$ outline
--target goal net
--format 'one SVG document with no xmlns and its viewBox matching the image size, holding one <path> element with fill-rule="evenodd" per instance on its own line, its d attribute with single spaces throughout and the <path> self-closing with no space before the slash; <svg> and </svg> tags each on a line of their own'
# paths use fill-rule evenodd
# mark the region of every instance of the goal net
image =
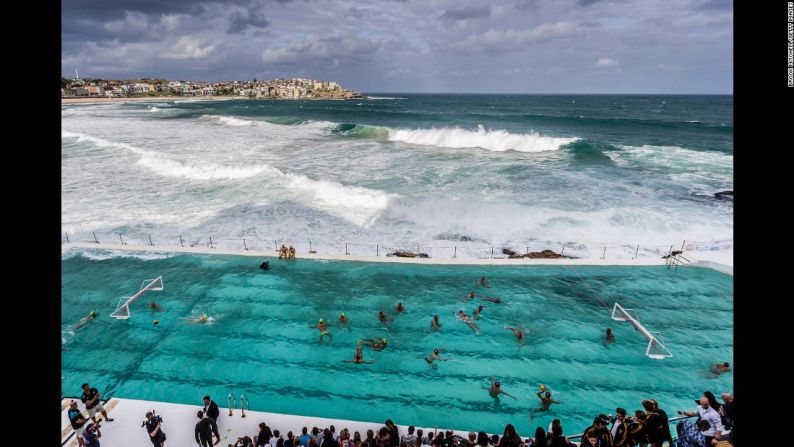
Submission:
<svg viewBox="0 0 794 447">
<path fill-rule="evenodd" d="M 163 290 L 163 285 L 162 276 L 152 279 L 147 279 L 142 282 L 140 289 L 136 294 L 129 298 L 121 297 L 115 311 L 109 316 L 119 319 L 127 319 L 130 315 L 130 311 L 129 307 L 133 302 L 147 291 L 153 290 L 154 291 L 159 291 Z"/>
<path fill-rule="evenodd" d="M 618 321 L 626 321 L 632 324 L 636 330 L 643 334 L 648 340 L 648 345 L 646 349 L 645 355 L 653 359 L 661 359 L 673 356 L 672 354 L 656 336 L 645 328 L 640 322 L 633 309 L 625 309 L 616 302 L 613 308 L 611 319 Z M 633 312 L 634 315 L 630 314 L 629 311 Z"/>
</svg>

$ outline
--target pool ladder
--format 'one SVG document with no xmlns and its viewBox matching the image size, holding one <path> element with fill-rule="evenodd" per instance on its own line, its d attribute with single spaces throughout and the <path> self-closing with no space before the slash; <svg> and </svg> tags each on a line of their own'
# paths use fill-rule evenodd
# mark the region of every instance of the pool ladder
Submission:
<svg viewBox="0 0 794 447">
<path fill-rule="evenodd" d="M 244 393 L 240 395 L 239 400 L 237 400 L 231 391 L 228 395 L 228 400 L 229 416 L 233 416 L 233 410 L 237 408 L 238 401 L 239 402 L 241 413 L 241 417 L 243 418 L 247 417 L 245 413 L 246 409 L 250 412 L 250 401 Z"/>
</svg>

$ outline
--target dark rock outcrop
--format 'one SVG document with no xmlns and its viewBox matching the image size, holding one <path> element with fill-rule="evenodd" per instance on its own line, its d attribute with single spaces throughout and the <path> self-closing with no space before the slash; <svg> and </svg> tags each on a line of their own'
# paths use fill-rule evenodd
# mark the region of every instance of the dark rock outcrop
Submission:
<svg viewBox="0 0 794 447">
<path fill-rule="evenodd" d="M 425 253 L 415 253 L 408 251 L 398 250 L 391 253 L 389 253 L 385 256 L 407 257 L 408 258 L 430 258 L 428 257 L 430 256 Z"/>
<path fill-rule="evenodd" d="M 727 190 L 729 191 L 723 191 L 715 193 L 714 196 L 715 198 L 725 200 L 733 200 L 733 194 L 734 194 L 732 190 Z"/>
<path fill-rule="evenodd" d="M 511 256 L 515 256 L 516 254 L 516 252 L 508 248 L 503 248 L 502 253 Z"/>
<path fill-rule="evenodd" d="M 540 252 L 531 252 L 524 254 L 520 255 L 516 254 L 509 255 L 509 259 L 526 258 L 534 259 L 545 258 L 566 258 L 570 259 L 572 257 L 559 254 L 551 250 L 544 250 Z"/>
</svg>

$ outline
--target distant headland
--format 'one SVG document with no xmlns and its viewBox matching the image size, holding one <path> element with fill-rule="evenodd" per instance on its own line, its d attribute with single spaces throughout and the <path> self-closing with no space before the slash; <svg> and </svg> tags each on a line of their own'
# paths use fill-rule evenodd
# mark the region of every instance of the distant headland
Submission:
<svg viewBox="0 0 794 447">
<path fill-rule="evenodd" d="M 358 99 L 365 98 L 360 92 L 343 88 L 338 82 L 298 78 L 263 80 L 208 82 L 144 78 L 132 80 L 115 80 L 80 78 L 76 76 L 74 79 L 61 78 L 61 97 L 65 100 L 81 98 L 125 98 L 192 97 L 219 97 L 253 99 Z"/>
</svg>

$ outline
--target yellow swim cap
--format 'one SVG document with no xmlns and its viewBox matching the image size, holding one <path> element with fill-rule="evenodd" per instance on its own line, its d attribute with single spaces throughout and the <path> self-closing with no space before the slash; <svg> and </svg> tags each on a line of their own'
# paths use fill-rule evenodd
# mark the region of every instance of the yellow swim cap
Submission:
<svg viewBox="0 0 794 447">
<path fill-rule="evenodd" d="M 383 340 L 383 344 L 386 345 L 388 342 L 388 340 L 384 338 L 385 339 L 381 339 Z"/>
<path fill-rule="evenodd" d="M 321 318 L 319 321 L 319 323 L 323 323 L 324 321 L 325 320 Z"/>
<path fill-rule="evenodd" d="M 341 313 L 340 315 L 341 317 L 345 317 L 345 313 Z"/>
</svg>

